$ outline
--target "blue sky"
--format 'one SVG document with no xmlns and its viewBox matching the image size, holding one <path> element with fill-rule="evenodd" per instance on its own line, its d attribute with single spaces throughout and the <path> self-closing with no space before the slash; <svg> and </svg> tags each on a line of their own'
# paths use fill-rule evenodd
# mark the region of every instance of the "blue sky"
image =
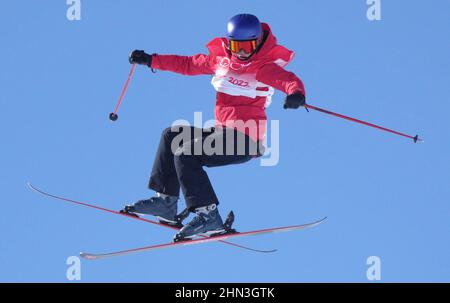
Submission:
<svg viewBox="0 0 450 303">
<path fill-rule="evenodd" d="M 167 242 L 172 238 L 172 231 L 52 200 L 30 191 L 26 186 L 27 180 L 49 192 L 119 210 L 124 203 L 151 196 L 146 186 L 161 130 L 177 119 L 193 120 L 195 112 L 202 112 L 204 120 L 213 119 L 215 94 L 209 76 L 187 77 L 166 72 L 153 73 L 142 67 L 137 68 L 115 124 L 108 120 L 130 69 L 126 58 L 132 49 L 144 49 L 151 53 L 190 55 L 205 52 L 205 45 L 211 38 L 224 35 L 227 20 L 236 13 L 249 12 L 270 24 L 280 43 L 296 52 L 295 60 L 287 67 L 304 80 L 309 103 L 414 135 L 418 133 L 427 141 L 421 144 L 316 112 L 282 110 L 283 92 L 276 93 L 267 115 L 280 123 L 280 160 L 277 166 L 263 167 L 257 162 L 208 170 L 220 200 L 223 216 L 231 209 L 236 213 L 235 227 L 244 230 L 305 223 L 328 215 L 328 221 L 312 230 L 239 239 L 237 243 L 263 249 L 278 248 L 278 253 L 268 255 L 251 253 L 216 243 L 132 255 L 95 262 L 82 261 L 81 282 L 366 282 L 367 258 L 372 255 L 381 258 L 381 282 L 450 282 L 450 182 L 449 102 L 450 98 L 450 1 L 382 1 L 381 21 L 370 22 L 366 17 L 366 0 L 338 1 L 243 1 L 219 5 L 212 1 L 130 1 L 82 0 L 81 21 L 67 21 L 67 1 L 10 1 L 3 3 L 0 12 L 1 153 L 0 282 L 66 282 L 67 258 L 81 251 L 104 252 Z"/>
</svg>

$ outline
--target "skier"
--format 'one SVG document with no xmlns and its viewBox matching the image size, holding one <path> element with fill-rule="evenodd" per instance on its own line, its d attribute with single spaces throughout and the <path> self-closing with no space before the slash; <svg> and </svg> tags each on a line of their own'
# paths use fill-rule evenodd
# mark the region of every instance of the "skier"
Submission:
<svg viewBox="0 0 450 303">
<path fill-rule="evenodd" d="M 148 54 L 142 50 L 133 50 L 129 57 L 129 63 L 145 65 L 152 69 L 164 70 L 187 75 L 212 75 L 212 84 L 217 92 L 215 112 L 216 126 L 208 129 L 202 129 L 184 126 L 167 128 L 162 133 L 149 182 L 149 188 L 157 192 L 154 197 L 128 205 L 121 211 L 130 215 L 145 214 L 155 215 L 162 223 L 176 226 L 191 212 L 195 213 L 193 220 L 180 229 L 173 239 L 177 241 L 190 239 L 198 235 L 214 236 L 228 232 L 229 227 L 224 224 L 217 207 L 219 202 L 203 166 L 212 167 L 243 163 L 263 154 L 262 142 L 265 136 L 267 118 L 264 110 L 270 103 L 275 88 L 287 94 L 284 104 L 284 109 L 296 109 L 305 104 L 305 91 L 303 83 L 294 73 L 286 71 L 284 67 L 293 60 L 294 52 L 278 44 L 268 24 L 260 22 L 256 16 L 249 14 L 238 14 L 230 19 L 227 25 L 227 37 L 214 39 L 207 44 L 208 54 L 199 54 L 191 56 Z M 187 207 L 183 214 L 177 215 L 180 186 L 183 192 Z M 203 145 L 206 141 L 215 143 L 220 152 L 211 154 L 203 149 Z M 177 136 L 183 131 L 191 134 L 190 140 L 178 142 Z"/>
</svg>

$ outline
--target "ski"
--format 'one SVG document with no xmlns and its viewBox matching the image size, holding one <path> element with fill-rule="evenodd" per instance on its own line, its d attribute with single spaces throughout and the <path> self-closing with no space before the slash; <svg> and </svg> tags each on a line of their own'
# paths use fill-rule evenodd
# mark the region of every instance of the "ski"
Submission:
<svg viewBox="0 0 450 303">
<path fill-rule="evenodd" d="M 118 211 L 112 210 L 91 204 L 83 202 L 70 199 L 64 197 L 51 194 L 44 191 L 34 186 L 29 182 L 27 184 L 30 189 L 45 196 L 49 197 L 74 204 L 94 209 L 106 212 L 144 222 L 151 224 L 160 226 L 178 231 L 179 229 L 178 227 L 172 226 L 155 221 L 140 217 L 137 217 L 130 215 L 125 214 Z M 268 250 L 261 250 L 252 248 L 237 244 L 226 241 L 221 240 L 219 242 L 239 248 L 255 252 L 264 253 L 271 253 L 276 252 L 276 249 Z M 207 236 L 203 236 L 201 237 L 207 238 Z"/>
<path fill-rule="evenodd" d="M 251 231 L 231 233 L 222 235 L 191 240 L 154 245 L 131 249 L 108 253 L 98 254 L 80 252 L 80 256 L 85 259 L 92 260 L 104 259 L 105 258 L 130 254 L 140 252 L 149 251 L 180 246 L 200 244 L 208 242 L 221 241 L 227 239 L 241 237 L 258 235 L 281 232 L 285 232 L 304 229 L 313 227 L 318 225 L 324 221 L 327 218 L 325 217 L 321 219 L 321 220 L 307 224 L 272 228 Z"/>
</svg>

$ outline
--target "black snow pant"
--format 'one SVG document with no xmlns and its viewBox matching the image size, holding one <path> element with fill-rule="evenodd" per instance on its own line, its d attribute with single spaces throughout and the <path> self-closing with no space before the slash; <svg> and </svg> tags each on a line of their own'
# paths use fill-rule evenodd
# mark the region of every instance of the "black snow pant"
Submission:
<svg viewBox="0 0 450 303">
<path fill-rule="evenodd" d="M 149 183 L 149 188 L 161 193 L 172 196 L 179 196 L 180 186 L 184 195 L 187 207 L 191 211 L 196 208 L 219 202 L 206 172 L 203 167 L 213 167 L 244 163 L 263 154 L 263 149 L 260 143 L 256 142 L 246 135 L 234 129 L 221 127 L 204 129 L 187 126 L 173 126 L 165 129 L 162 133 L 157 153 L 154 162 Z"/>
</svg>

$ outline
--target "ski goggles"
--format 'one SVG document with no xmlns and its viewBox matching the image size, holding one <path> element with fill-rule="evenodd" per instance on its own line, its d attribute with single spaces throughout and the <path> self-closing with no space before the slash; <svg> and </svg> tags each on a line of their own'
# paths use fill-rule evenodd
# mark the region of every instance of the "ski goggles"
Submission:
<svg viewBox="0 0 450 303">
<path fill-rule="evenodd" d="M 238 53 L 241 50 L 245 51 L 244 52 L 249 54 L 254 52 L 256 50 L 257 46 L 257 40 L 251 40 L 241 41 L 233 40 L 229 40 L 229 47 L 230 51 L 234 53 Z"/>
</svg>

